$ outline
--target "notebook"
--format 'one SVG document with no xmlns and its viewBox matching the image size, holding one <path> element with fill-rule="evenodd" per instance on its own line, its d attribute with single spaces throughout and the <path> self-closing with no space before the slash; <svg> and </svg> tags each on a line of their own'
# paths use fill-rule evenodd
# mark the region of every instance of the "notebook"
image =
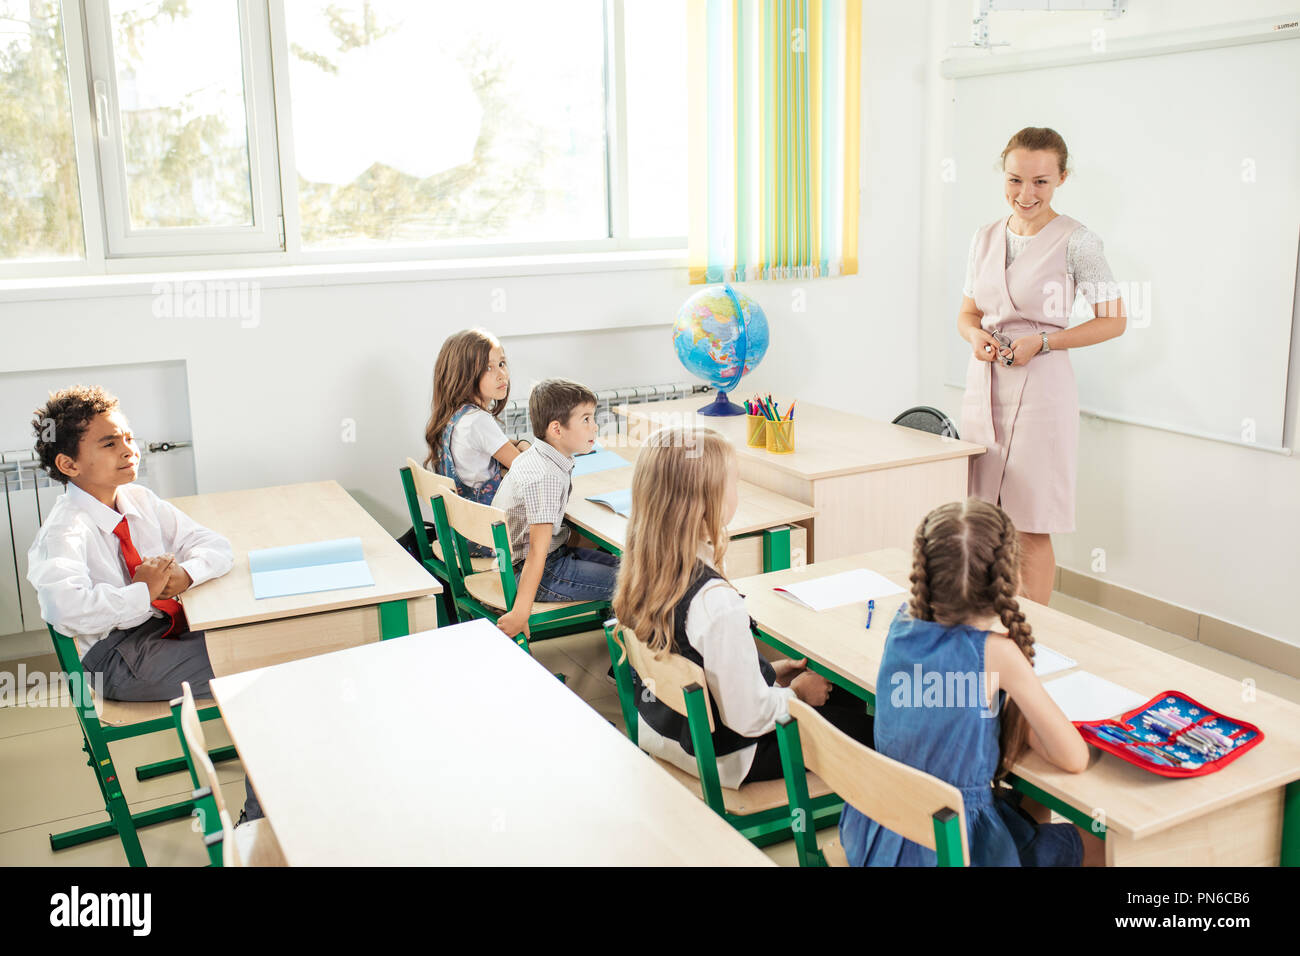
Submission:
<svg viewBox="0 0 1300 956">
<path fill-rule="evenodd" d="M 255 599 L 260 599 L 374 585 L 374 581 L 365 558 L 360 537 L 354 537 L 250 551 L 248 557 Z"/>
<path fill-rule="evenodd" d="M 575 456 L 575 465 L 571 476 L 576 477 L 621 467 L 629 467 L 631 463 L 626 459 L 611 451 L 605 449 L 598 441 L 591 452 Z"/>
<path fill-rule="evenodd" d="M 820 611 L 857 602 L 862 602 L 904 592 L 903 588 L 881 575 L 868 569 L 855 569 L 850 571 L 773 588 L 774 591 L 814 611 Z"/>
<path fill-rule="evenodd" d="M 1071 721 L 1090 721 L 1115 717 L 1142 704 L 1148 699 L 1144 696 L 1085 671 L 1077 671 L 1044 684 L 1047 692 Z"/>
<path fill-rule="evenodd" d="M 1042 644 L 1035 643 L 1035 657 L 1033 664 L 1035 674 L 1041 678 L 1077 666 L 1077 661 L 1065 655 L 1061 654 Z"/>
<path fill-rule="evenodd" d="M 631 503 L 631 489 L 629 488 L 587 497 L 587 500 L 604 505 L 623 517 L 630 517 Z"/>
</svg>

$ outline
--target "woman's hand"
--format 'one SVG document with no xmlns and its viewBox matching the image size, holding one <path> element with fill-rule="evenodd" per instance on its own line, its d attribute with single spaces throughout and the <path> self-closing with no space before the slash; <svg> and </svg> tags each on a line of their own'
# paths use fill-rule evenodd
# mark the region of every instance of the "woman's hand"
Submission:
<svg viewBox="0 0 1300 956">
<path fill-rule="evenodd" d="M 783 659 L 772 662 L 772 666 L 776 676 L 776 685 L 783 687 L 789 686 L 794 679 L 805 670 L 807 663 L 806 658 L 798 660 Z"/>
<path fill-rule="evenodd" d="M 1025 365 L 1042 350 L 1042 337 L 1040 333 L 1035 333 L 1030 335 L 1019 337 L 1012 342 L 1011 350 L 1014 356 L 1013 366 L 1021 366 Z"/>
<path fill-rule="evenodd" d="M 806 671 L 794 678 L 790 685 L 797 697 L 811 706 L 818 707 L 825 704 L 829 696 L 832 685 L 826 679 L 811 671 Z"/>
<path fill-rule="evenodd" d="M 996 360 L 1001 346 L 990 334 L 981 328 L 970 328 L 968 339 L 972 346 L 974 356 L 977 360 L 985 362 L 992 362 Z"/>
</svg>

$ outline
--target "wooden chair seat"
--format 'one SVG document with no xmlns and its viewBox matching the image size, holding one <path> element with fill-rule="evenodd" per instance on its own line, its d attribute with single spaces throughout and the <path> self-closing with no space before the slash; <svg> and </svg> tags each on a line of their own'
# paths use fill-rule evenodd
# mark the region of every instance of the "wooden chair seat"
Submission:
<svg viewBox="0 0 1300 956">
<path fill-rule="evenodd" d="M 723 801 L 727 812 L 739 815 L 749 815 L 788 805 L 788 796 L 784 779 L 777 779 L 746 784 L 738 789 L 722 788 Z M 684 786 L 703 799 L 703 792 L 699 778 L 662 759 L 655 758 L 657 763 Z M 808 773 L 809 796 L 813 799 L 832 793 L 831 789 L 815 774 Z"/>
<path fill-rule="evenodd" d="M 508 610 L 505 600 L 500 573 L 494 570 L 471 575 L 464 578 L 466 589 L 470 595 L 484 605 L 496 611 L 504 612 Z M 538 614 L 570 607 L 578 607 L 589 602 L 572 601 L 566 602 L 550 602 L 536 601 L 532 606 L 532 614 Z"/>
<path fill-rule="evenodd" d="M 837 837 L 820 846 L 820 848 L 829 867 L 848 867 L 849 863 L 845 852 Z"/>
<path fill-rule="evenodd" d="M 170 719 L 171 715 L 170 704 L 166 701 L 122 701 L 102 699 L 92 693 L 96 715 L 102 723 L 115 727 L 125 727 L 161 718 Z M 200 709 L 214 706 L 215 701 L 211 697 L 196 698 L 196 704 Z"/>
<path fill-rule="evenodd" d="M 233 831 L 233 836 L 240 865 L 248 867 L 282 867 L 288 865 L 274 832 L 266 818 L 260 818 L 235 827 Z"/>
<path fill-rule="evenodd" d="M 496 561 L 494 557 L 474 557 L 470 559 L 474 572 L 482 572 L 494 570 L 496 567 Z M 432 553 L 437 559 L 445 564 L 446 562 L 441 544 L 436 538 L 429 542 Z"/>
</svg>

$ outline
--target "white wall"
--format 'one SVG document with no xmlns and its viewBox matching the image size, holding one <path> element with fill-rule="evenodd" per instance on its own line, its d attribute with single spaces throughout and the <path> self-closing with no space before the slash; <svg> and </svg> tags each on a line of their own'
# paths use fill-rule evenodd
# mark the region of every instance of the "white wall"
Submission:
<svg viewBox="0 0 1300 956">
<path fill-rule="evenodd" d="M 1080 434 L 1077 532 L 1054 537 L 1058 564 L 1300 645 L 1300 626 L 1288 600 L 1300 579 L 1300 460 L 1159 430 L 1084 418 Z M 921 392 L 955 418 L 960 414 L 961 390 L 943 385 L 943 339 L 954 334 L 961 290 L 948 288 L 944 260 L 944 210 L 954 189 L 986 189 L 993 209 L 1002 200 L 997 174 L 945 183 L 940 178 L 950 82 L 939 77 L 937 61 L 952 54 L 950 44 L 968 42 L 972 4 L 967 0 L 943 0 L 936 4 L 927 77 L 922 286 L 918 349 Z M 1089 43 L 1093 29 L 1104 28 L 1108 41 L 1272 16 L 1290 20 L 1295 0 L 1222 3 L 1217 0 L 1143 0 L 1118 19 L 1105 21 L 1098 13 L 994 13 L 989 21 L 993 41 L 1010 40 L 1010 51 Z M 1286 444 L 1295 448 L 1300 405 L 1295 372 L 1300 346 L 1293 338 L 1292 378 L 1288 392 Z M 1071 209 L 1068 182 L 1054 199 L 1054 207 L 1088 223 L 1087 209 Z M 1103 235 L 1106 245 L 1159 240 L 1155 236 Z M 1094 569 L 1094 549 L 1104 549 L 1105 572 Z"/>
<path fill-rule="evenodd" d="M 262 289 L 259 324 L 246 329 L 235 319 L 157 319 L 149 294 L 0 303 L 1 371 L 182 359 L 187 364 L 199 492 L 336 478 L 394 533 L 408 526 L 396 471 L 407 455 L 420 458 L 429 403 L 432 362 L 445 335 L 478 323 L 501 334 L 512 366 L 514 398 L 526 395 L 529 381 L 552 375 L 575 377 L 595 387 L 688 380 L 670 345 L 669 327 L 679 306 L 692 292 L 684 269 Z M 773 347 L 760 370 L 744 385 L 810 401 L 851 405 L 875 417 L 892 417 L 917 395 L 917 366 L 912 347 L 918 292 L 920 166 L 929 11 L 924 4 L 867 3 L 864 48 L 864 212 L 859 276 L 800 283 L 753 283 L 746 286 L 771 318 Z M 356 421 L 356 443 L 342 442 L 344 418 Z M 505 312 L 493 312 L 493 289 L 505 289 Z M 4 412 L 26 415 L 42 395 Z"/>
</svg>

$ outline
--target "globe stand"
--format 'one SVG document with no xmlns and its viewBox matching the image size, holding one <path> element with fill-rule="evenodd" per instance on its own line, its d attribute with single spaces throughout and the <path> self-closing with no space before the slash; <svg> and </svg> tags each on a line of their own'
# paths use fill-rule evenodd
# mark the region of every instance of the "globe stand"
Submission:
<svg viewBox="0 0 1300 956">
<path fill-rule="evenodd" d="M 705 416 L 736 416 L 745 414 L 745 407 L 728 400 L 726 391 L 719 390 L 713 402 L 699 409 L 698 414 Z"/>
</svg>

